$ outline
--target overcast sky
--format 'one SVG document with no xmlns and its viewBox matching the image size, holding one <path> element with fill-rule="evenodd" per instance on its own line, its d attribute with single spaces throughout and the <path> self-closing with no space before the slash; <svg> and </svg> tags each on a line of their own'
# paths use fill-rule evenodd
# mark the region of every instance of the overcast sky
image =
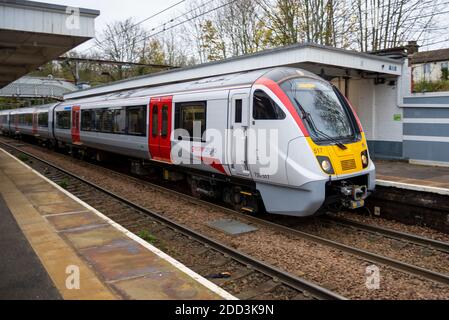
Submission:
<svg viewBox="0 0 449 320">
<path fill-rule="evenodd" d="M 96 33 L 98 37 L 107 24 L 116 21 L 123 20 L 130 17 L 134 17 L 136 22 L 140 21 L 170 6 L 179 2 L 181 0 L 43 0 L 42 2 L 100 10 L 101 12 L 100 16 L 96 18 Z M 141 25 L 147 29 L 150 29 L 163 23 L 165 19 L 185 12 L 186 8 L 185 6 L 191 2 L 191 0 L 187 0 L 164 13 L 154 18 L 149 20 Z M 422 51 L 449 47 L 449 41 L 444 41 L 449 38 L 449 34 L 440 31 L 436 39 L 442 42 L 435 45 L 421 48 Z M 84 51 L 92 47 L 95 42 L 92 40 L 76 48 L 79 51 Z M 444 14 L 437 17 L 443 21 L 444 25 L 448 25 L 449 19 L 449 14 Z M 444 2 L 446 3 L 449 11 L 449 2 Z"/>
<path fill-rule="evenodd" d="M 44 0 L 38 2 L 43 2 L 84 8 L 100 10 L 101 14 L 95 20 L 97 37 L 109 22 L 124 20 L 129 17 L 134 17 L 136 22 L 140 21 L 180 1 L 181 0 L 94 0 Z M 141 25 L 150 30 L 153 26 L 157 26 L 163 23 L 164 18 L 182 13 L 185 9 L 185 5 L 189 0 L 185 1 L 187 2 L 181 4 L 153 19 L 150 19 Z M 92 39 L 91 41 L 78 47 L 77 50 L 84 50 L 90 47 L 95 43 Z"/>
</svg>

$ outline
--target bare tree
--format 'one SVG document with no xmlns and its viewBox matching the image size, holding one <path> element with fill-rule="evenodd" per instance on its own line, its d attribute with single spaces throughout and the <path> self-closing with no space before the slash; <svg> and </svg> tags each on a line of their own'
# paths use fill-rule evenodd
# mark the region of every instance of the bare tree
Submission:
<svg viewBox="0 0 449 320">
<path fill-rule="evenodd" d="M 155 63 L 164 63 L 181 66 L 228 58 L 233 56 L 248 54 L 269 48 L 307 42 L 362 51 L 372 51 L 390 48 L 405 44 L 408 40 L 426 40 L 434 30 L 443 30 L 437 18 L 448 0 L 192 0 L 187 3 L 185 11 L 159 27 L 156 38 L 134 23 L 130 19 L 108 25 L 97 44 L 100 49 L 99 53 L 102 58 L 119 61 Z M 133 71 L 119 67 L 113 72 L 118 79 L 129 76 Z"/>
<path fill-rule="evenodd" d="M 141 61 L 143 57 L 142 55 L 145 50 L 146 42 L 146 33 L 139 25 L 135 25 L 131 17 L 125 20 L 112 23 L 107 25 L 101 37 L 97 42 L 97 46 L 99 49 L 99 53 L 102 58 L 115 61 L 136 62 Z M 130 75 L 128 69 L 120 65 L 115 67 L 114 66 L 118 79 L 122 79 Z"/>
<path fill-rule="evenodd" d="M 238 55 L 247 54 L 258 51 L 267 46 L 266 35 L 267 30 L 264 22 L 262 10 L 255 0 L 240 0 L 227 5 L 224 5 L 230 1 L 220 0 L 216 3 L 224 6 L 215 12 L 213 20 L 220 36 L 230 49 L 225 49 L 224 55 L 229 51 L 233 56 Z"/>
<path fill-rule="evenodd" d="M 442 0 L 357 0 L 357 6 L 354 12 L 355 19 L 358 21 L 359 29 L 354 31 L 358 34 L 355 49 L 363 51 L 372 51 L 396 47 L 404 44 L 410 40 L 417 40 L 430 29 L 439 26 L 435 19 L 444 4 Z"/>
</svg>

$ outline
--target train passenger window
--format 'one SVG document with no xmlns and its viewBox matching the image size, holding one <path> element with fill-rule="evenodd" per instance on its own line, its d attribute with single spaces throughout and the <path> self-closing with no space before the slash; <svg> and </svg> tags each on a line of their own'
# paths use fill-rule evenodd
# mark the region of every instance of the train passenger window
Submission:
<svg viewBox="0 0 449 320">
<path fill-rule="evenodd" d="M 106 109 L 102 109 L 100 115 L 100 121 L 99 119 L 100 124 L 99 131 L 105 133 L 111 133 L 113 128 L 113 110 Z"/>
<path fill-rule="evenodd" d="M 82 110 L 81 113 L 81 130 L 84 131 L 94 131 L 95 129 L 95 122 L 94 111 L 92 110 Z"/>
<path fill-rule="evenodd" d="M 282 110 L 266 93 L 261 90 L 256 90 L 254 94 L 253 103 L 253 118 L 256 120 L 278 120 L 285 119 L 286 115 Z"/>
<path fill-rule="evenodd" d="M 152 136 L 155 137 L 158 135 L 158 109 L 157 105 L 153 105 L 152 114 Z"/>
<path fill-rule="evenodd" d="M 146 106 L 138 106 L 134 107 L 127 107 L 127 134 L 130 135 L 146 136 L 146 123 L 147 125 L 146 119 L 147 115 L 146 110 Z"/>
<path fill-rule="evenodd" d="M 168 107 L 167 105 L 163 105 L 162 110 L 162 125 L 161 136 L 165 138 L 168 134 Z"/>
<path fill-rule="evenodd" d="M 100 121 L 103 111 L 103 109 L 97 109 L 93 111 L 94 115 L 93 114 L 94 120 L 93 128 L 92 126 L 92 131 L 95 131 L 100 132 L 101 130 Z"/>
<path fill-rule="evenodd" d="M 114 121 L 113 132 L 115 133 L 124 134 L 126 131 L 126 112 L 124 108 L 116 108 L 112 111 L 114 111 Z"/>
<path fill-rule="evenodd" d="M 31 114 L 25 114 L 24 116 L 24 120 L 23 124 L 27 126 L 32 126 L 33 124 L 33 115 Z"/>
<path fill-rule="evenodd" d="M 40 127 L 47 128 L 48 126 L 48 114 L 47 112 L 43 112 L 38 114 L 38 126 Z"/>
<path fill-rule="evenodd" d="M 204 133 L 206 129 L 206 102 L 196 102 L 176 103 L 175 108 L 175 129 L 184 129 L 189 133 L 189 137 L 182 137 L 191 140 L 197 140 L 201 141 Z M 196 125 L 199 124 L 199 128 L 194 131 L 194 125 Z"/>
<path fill-rule="evenodd" d="M 70 122 L 71 118 L 70 111 L 59 111 L 61 112 L 56 112 L 56 127 L 60 129 L 70 129 Z"/>
<path fill-rule="evenodd" d="M 235 101 L 235 118 L 234 122 L 237 123 L 242 123 L 242 103 L 243 103 L 242 99 L 238 99 L 236 100 Z"/>
</svg>

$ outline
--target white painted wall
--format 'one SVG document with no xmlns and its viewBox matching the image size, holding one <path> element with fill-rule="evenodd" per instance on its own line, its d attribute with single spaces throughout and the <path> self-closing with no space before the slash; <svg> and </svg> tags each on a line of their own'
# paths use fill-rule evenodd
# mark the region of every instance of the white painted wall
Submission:
<svg viewBox="0 0 449 320">
<path fill-rule="evenodd" d="M 416 80 L 416 74 L 413 72 L 416 72 L 412 66 L 409 66 L 409 62 L 408 59 L 405 59 L 402 69 L 402 74 L 398 79 L 399 89 L 397 99 L 397 104 L 401 107 L 423 107 L 423 105 L 411 104 L 404 103 L 404 98 L 435 97 L 443 96 L 444 97 L 448 96 L 448 92 L 427 92 L 423 93 L 419 92 L 413 93 L 411 88 L 412 74 L 415 82 Z M 446 107 L 445 105 L 439 104 L 433 104 L 430 102 L 424 105 L 427 107 L 432 108 Z"/>
<path fill-rule="evenodd" d="M 80 21 L 74 21 L 70 10 L 63 12 L 49 10 L 45 10 L 41 8 L 27 7 L 17 7 L 0 2 L 0 29 L 25 31 L 39 33 L 55 34 L 75 36 L 86 37 L 90 38 L 95 36 L 95 16 L 82 14 L 76 17 Z"/>
<path fill-rule="evenodd" d="M 375 135 L 374 110 L 374 99 L 373 80 L 363 79 L 358 80 L 350 80 L 349 85 L 349 98 L 359 117 L 368 140 L 373 140 Z"/>
<path fill-rule="evenodd" d="M 403 142 L 403 109 L 398 107 L 397 102 L 397 94 L 398 90 L 397 86 L 391 86 L 386 83 L 374 86 L 376 118 L 375 140 L 386 141 L 396 141 Z M 400 114 L 400 121 L 394 121 L 394 114 Z"/>
<path fill-rule="evenodd" d="M 414 82 L 418 82 L 423 80 L 430 81 L 437 81 L 441 80 L 442 72 L 442 68 L 445 67 L 447 68 L 449 63 L 448 61 L 441 61 L 437 62 L 433 62 L 422 64 L 416 64 L 412 66 L 412 70 Z"/>
<path fill-rule="evenodd" d="M 394 114 L 400 114 L 402 120 L 402 109 L 397 106 L 397 97 L 398 87 L 385 84 L 374 85 L 374 79 L 351 79 L 349 85 L 349 98 L 359 117 L 368 140 L 395 141 L 402 142 L 402 121 L 394 121 Z"/>
</svg>

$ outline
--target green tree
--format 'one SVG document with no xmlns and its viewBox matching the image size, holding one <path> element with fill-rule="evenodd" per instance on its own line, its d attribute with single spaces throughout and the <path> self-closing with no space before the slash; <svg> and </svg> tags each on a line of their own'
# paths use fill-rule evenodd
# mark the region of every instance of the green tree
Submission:
<svg viewBox="0 0 449 320">
<path fill-rule="evenodd" d="M 222 39 L 219 38 L 218 33 L 216 28 L 211 20 L 207 20 L 201 24 L 201 48 L 204 52 L 207 58 L 207 60 L 212 61 L 220 60 L 225 58 L 224 51 L 225 53 L 225 44 Z"/>
</svg>

